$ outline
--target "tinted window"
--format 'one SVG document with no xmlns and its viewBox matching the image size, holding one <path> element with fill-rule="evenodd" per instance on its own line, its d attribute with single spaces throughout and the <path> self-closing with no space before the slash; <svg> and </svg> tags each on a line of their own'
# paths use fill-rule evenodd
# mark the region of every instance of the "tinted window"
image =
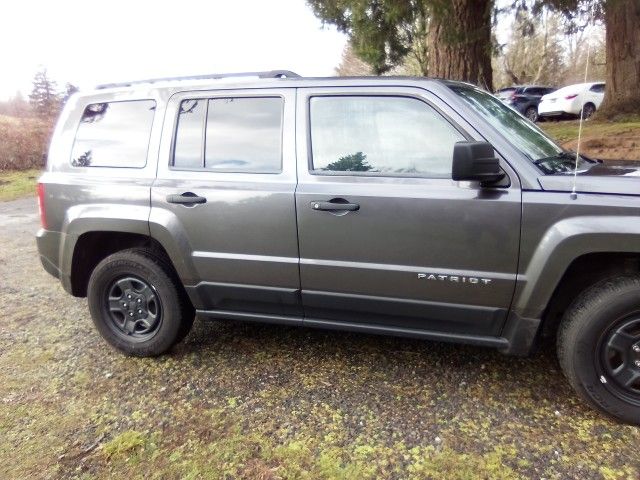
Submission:
<svg viewBox="0 0 640 480">
<path fill-rule="evenodd" d="M 605 89 L 605 85 L 603 84 L 595 84 L 597 85 L 593 85 L 590 89 L 590 91 L 598 93 L 603 93 Z"/>
<path fill-rule="evenodd" d="M 86 107 L 76 133 L 71 159 L 72 165 L 81 167 L 96 166 L 140 168 L 146 164 L 146 160 L 151 129 L 154 116 L 156 103 L 152 100 L 142 100 L 93 104 Z"/>
<path fill-rule="evenodd" d="M 450 177 L 453 147 L 456 142 L 465 140 L 462 134 L 430 106 L 416 99 L 397 97 L 351 97 L 341 96 L 337 97 L 315 97 L 311 99 L 310 112 L 313 167 L 315 171 L 354 171 L 387 174 L 412 174 L 435 177 Z"/>
<path fill-rule="evenodd" d="M 526 89 L 526 94 L 533 96 L 541 96 L 545 93 L 544 90 L 545 89 L 534 87 L 532 88 L 530 88 Z"/>
<path fill-rule="evenodd" d="M 174 161 L 174 165 L 181 168 L 200 168 L 203 166 L 202 155 L 202 147 L 204 120 L 207 102 L 206 98 L 198 100 L 185 100 L 181 102 L 179 111 L 177 128 L 175 138 Z"/>
<path fill-rule="evenodd" d="M 209 170 L 264 173 L 281 172 L 281 139 L 283 103 L 282 98 L 221 98 L 209 100 L 206 129 L 205 166 Z"/>
</svg>

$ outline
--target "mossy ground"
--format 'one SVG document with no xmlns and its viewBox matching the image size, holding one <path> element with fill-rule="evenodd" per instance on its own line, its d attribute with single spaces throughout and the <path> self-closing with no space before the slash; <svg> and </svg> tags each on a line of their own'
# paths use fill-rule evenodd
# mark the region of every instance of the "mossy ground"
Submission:
<svg viewBox="0 0 640 480">
<path fill-rule="evenodd" d="M 619 160 L 640 160 L 640 117 L 636 116 L 615 122 L 600 121 L 596 119 L 583 122 L 583 127 L 580 150 L 584 153 L 597 158 Z M 537 125 L 548 133 L 567 149 L 575 150 L 577 146 L 579 123 L 576 119 L 575 121 L 545 121 Z"/>
<path fill-rule="evenodd" d="M 71 297 L 39 266 L 33 239 L 37 221 L 34 217 L 24 224 L 12 223 L 0 232 L 0 335 L 0 478 L 51 478 L 372 479 L 579 478 L 638 479 L 640 430 L 613 422 L 581 403 L 561 375 L 551 347 L 528 359 L 507 357 L 491 350 L 411 340 L 264 325 L 197 321 L 191 335 L 170 354 L 153 360 L 125 357 L 106 346 L 93 328 L 84 300 Z"/>
<path fill-rule="evenodd" d="M 26 196 L 35 195 L 36 191 L 36 183 L 37 179 L 40 174 L 40 170 L 34 169 L 28 169 L 30 170 L 12 171 L 0 171 L 0 201 L 7 201 Z"/>
</svg>

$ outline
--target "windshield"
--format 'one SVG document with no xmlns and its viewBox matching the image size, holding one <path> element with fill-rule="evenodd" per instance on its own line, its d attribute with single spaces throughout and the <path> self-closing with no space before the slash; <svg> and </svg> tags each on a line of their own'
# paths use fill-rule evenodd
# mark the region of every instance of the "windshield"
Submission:
<svg viewBox="0 0 640 480">
<path fill-rule="evenodd" d="M 546 174 L 554 174 L 573 173 L 575 165 L 575 156 L 560 147 L 539 128 L 492 95 L 475 88 L 461 85 L 455 85 L 449 87 L 464 100 L 491 125 L 505 135 L 508 141 L 528 158 Z M 578 170 L 584 170 L 597 163 L 580 155 L 578 163 Z"/>
</svg>

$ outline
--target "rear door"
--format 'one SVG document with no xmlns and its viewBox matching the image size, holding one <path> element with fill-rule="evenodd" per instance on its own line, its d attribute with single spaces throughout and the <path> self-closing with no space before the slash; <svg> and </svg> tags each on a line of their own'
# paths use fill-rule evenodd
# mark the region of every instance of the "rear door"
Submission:
<svg viewBox="0 0 640 480">
<path fill-rule="evenodd" d="M 169 252 L 197 309 L 212 315 L 229 317 L 255 314 L 300 315 L 298 252 L 294 196 L 296 181 L 294 126 L 295 108 L 295 89 L 262 89 L 179 93 L 170 98 L 167 109 L 157 177 L 152 189 L 151 233 Z"/>
<path fill-rule="evenodd" d="M 310 324 L 404 328 L 474 335 L 498 335 L 510 304 L 515 284 L 520 226 L 521 194 L 517 178 L 505 163 L 511 182 L 509 188 L 483 189 L 476 183 L 456 182 L 451 179 L 452 150 L 456 141 L 479 138 L 462 118 L 435 96 L 421 89 L 359 88 L 303 89 L 298 92 L 297 130 L 299 183 L 296 195 L 300 256 L 301 290 L 306 322 Z"/>
</svg>

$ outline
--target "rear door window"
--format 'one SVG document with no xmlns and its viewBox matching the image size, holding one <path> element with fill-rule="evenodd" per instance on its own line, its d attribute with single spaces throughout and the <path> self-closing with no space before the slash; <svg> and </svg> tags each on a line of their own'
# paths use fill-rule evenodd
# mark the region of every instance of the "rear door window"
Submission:
<svg viewBox="0 0 640 480">
<path fill-rule="evenodd" d="M 145 166 L 156 105 L 155 100 L 136 100 L 90 104 L 86 107 L 77 130 L 72 151 L 71 164 L 76 167 L 104 167 L 141 168 Z"/>
<path fill-rule="evenodd" d="M 278 173 L 282 171 L 282 127 L 284 100 L 280 97 L 226 97 L 220 98 L 182 100 L 180 107 L 175 137 L 173 164 L 174 168 L 193 169 L 201 169 L 209 171 L 247 173 Z"/>
</svg>

